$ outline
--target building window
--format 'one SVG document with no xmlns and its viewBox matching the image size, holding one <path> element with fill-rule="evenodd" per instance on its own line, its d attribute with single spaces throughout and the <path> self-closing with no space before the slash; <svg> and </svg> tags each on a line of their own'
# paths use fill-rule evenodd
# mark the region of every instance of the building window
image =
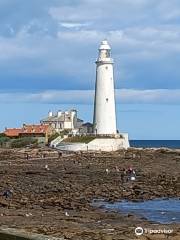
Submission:
<svg viewBox="0 0 180 240">
<path fill-rule="evenodd" d="M 106 98 L 106 102 L 108 102 L 108 98 Z"/>
</svg>

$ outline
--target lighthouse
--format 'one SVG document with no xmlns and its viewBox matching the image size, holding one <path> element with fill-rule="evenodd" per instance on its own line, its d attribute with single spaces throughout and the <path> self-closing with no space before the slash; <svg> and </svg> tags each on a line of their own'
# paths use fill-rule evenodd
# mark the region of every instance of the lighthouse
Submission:
<svg viewBox="0 0 180 240">
<path fill-rule="evenodd" d="M 115 98 L 115 96 L 113 70 L 113 60 L 111 57 L 111 48 L 107 41 L 108 40 L 105 40 L 101 42 L 99 49 L 99 54 L 96 63 L 96 76 L 95 93 L 94 106 L 93 129 L 94 133 L 98 135 L 114 135 L 117 133 L 116 122 Z"/>
<path fill-rule="evenodd" d="M 92 140 L 89 141 L 89 134 L 87 132 L 88 138 L 88 143 L 83 142 L 84 134 L 81 142 L 71 144 L 67 142 L 65 143 L 61 143 L 61 146 L 58 146 L 58 150 L 59 149 L 70 151 L 100 151 L 109 152 L 116 151 L 120 149 L 125 149 L 129 148 L 129 144 L 128 133 L 117 133 L 116 119 L 115 98 L 115 93 L 113 71 L 113 60 L 111 57 L 111 49 L 106 39 L 100 44 L 98 57 L 96 63 L 96 79 L 95 90 L 94 107 L 93 126 L 93 130 L 94 134 L 93 135 Z"/>
</svg>

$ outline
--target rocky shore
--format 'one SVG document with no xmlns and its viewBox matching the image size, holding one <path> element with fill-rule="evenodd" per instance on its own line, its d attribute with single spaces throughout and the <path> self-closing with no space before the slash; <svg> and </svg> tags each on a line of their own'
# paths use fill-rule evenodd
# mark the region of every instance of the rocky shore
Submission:
<svg viewBox="0 0 180 240">
<path fill-rule="evenodd" d="M 105 240 L 120 239 L 124 240 L 143 239 L 169 239 L 176 240 L 180 239 L 180 224 L 161 225 L 129 214 L 121 214 L 114 212 L 108 212 L 93 207 L 91 203 L 95 199 L 104 199 L 107 201 L 113 202 L 125 199 L 133 201 L 139 201 L 163 197 L 171 198 L 174 197 L 180 197 L 180 150 L 162 149 L 130 149 L 126 151 L 120 151 L 113 153 L 64 153 L 61 157 L 57 150 L 48 149 L 0 149 L 0 225 L 18 229 L 23 229 L 29 232 L 45 234 L 72 240 L 83 239 L 96 239 Z M 164 234 L 145 234 L 139 237 L 135 235 L 134 231 L 137 226 L 150 229 L 173 229 L 172 235 Z M 136 180 L 132 182 L 122 178 L 122 174 L 123 168 L 127 169 L 131 165 L 135 170 L 137 175 Z M 11 193 L 7 196 L 3 196 L 7 190 Z"/>
</svg>

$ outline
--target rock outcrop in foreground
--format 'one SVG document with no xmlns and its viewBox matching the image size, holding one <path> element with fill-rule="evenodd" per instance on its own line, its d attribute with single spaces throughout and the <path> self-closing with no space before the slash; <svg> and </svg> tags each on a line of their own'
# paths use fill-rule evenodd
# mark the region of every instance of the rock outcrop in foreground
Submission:
<svg viewBox="0 0 180 240">
<path fill-rule="evenodd" d="M 180 197 L 180 151 L 176 150 L 162 149 L 147 149 L 143 150 L 133 149 L 112 153 L 89 153 L 63 154 L 61 157 L 55 150 L 47 149 L 26 149 L 14 150 L 0 149 L 0 226 L 6 226 L 18 229 L 23 229 L 29 232 L 33 232 L 61 237 L 74 240 L 83 239 L 95 239 L 106 240 L 117 239 L 121 240 L 146 239 L 167 239 L 168 235 L 160 234 L 145 234 L 141 237 L 137 237 L 134 232 L 135 228 L 139 226 L 151 229 L 173 229 L 173 233 L 169 237 L 169 239 L 176 240 L 180 239 L 180 229 L 179 224 L 174 224 L 166 225 L 156 224 L 132 215 L 125 215 L 93 208 L 91 204 L 93 199 L 103 199 L 113 202 L 118 200 L 125 199 L 136 201 L 151 199 L 162 197 Z M 122 173 L 123 168 L 127 169 L 130 165 L 136 170 L 137 178 L 134 182 L 127 182 Z M 9 189 L 11 193 L 7 196 L 2 195 Z"/>
</svg>

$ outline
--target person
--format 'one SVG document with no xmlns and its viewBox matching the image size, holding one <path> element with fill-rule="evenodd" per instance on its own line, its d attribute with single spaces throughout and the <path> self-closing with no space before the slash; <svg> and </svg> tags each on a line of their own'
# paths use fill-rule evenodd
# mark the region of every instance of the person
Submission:
<svg viewBox="0 0 180 240">
<path fill-rule="evenodd" d="M 45 168 L 48 172 L 50 170 L 47 164 L 46 163 Z"/>
<path fill-rule="evenodd" d="M 59 151 L 58 153 L 58 157 L 59 159 L 62 155 L 62 152 Z"/>
<path fill-rule="evenodd" d="M 8 190 L 4 191 L 3 196 L 6 198 L 10 198 L 11 197 L 13 192 L 11 191 L 13 190 L 6 189 Z"/>
<path fill-rule="evenodd" d="M 136 178 L 136 174 L 135 170 L 131 167 L 129 167 L 127 171 L 128 176 L 128 180 L 134 181 Z"/>
<path fill-rule="evenodd" d="M 120 174 L 122 183 L 124 183 L 124 178 L 126 175 L 126 171 L 124 167 L 121 172 L 121 176 Z"/>
<path fill-rule="evenodd" d="M 119 169 L 118 166 L 115 167 L 117 173 L 118 171 L 119 173 Z"/>
<path fill-rule="evenodd" d="M 29 154 L 27 152 L 26 154 L 26 160 L 30 159 L 29 158 Z"/>
</svg>

